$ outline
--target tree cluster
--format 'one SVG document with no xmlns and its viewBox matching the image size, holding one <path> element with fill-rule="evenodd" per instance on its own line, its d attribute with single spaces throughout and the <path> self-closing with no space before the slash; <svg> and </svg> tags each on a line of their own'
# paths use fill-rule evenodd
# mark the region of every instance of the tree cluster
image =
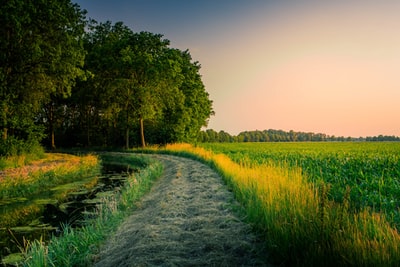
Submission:
<svg viewBox="0 0 400 267">
<path fill-rule="evenodd" d="M 400 141 L 400 137 L 392 135 L 393 136 L 381 135 L 377 135 L 379 136 L 366 137 L 366 141 L 374 141 L 372 142 L 381 141 Z"/>
<path fill-rule="evenodd" d="M 202 131 L 199 135 L 198 142 L 288 142 L 315 141 L 319 142 L 324 141 L 341 141 L 339 142 L 348 141 L 400 141 L 400 137 L 390 136 L 383 136 L 381 135 L 373 137 L 360 137 L 356 138 L 352 137 L 337 136 L 329 135 L 321 133 L 303 132 L 276 130 L 271 129 L 262 131 L 257 130 L 255 131 L 248 131 L 242 132 L 235 136 L 233 136 L 223 130 L 218 132 L 209 128 L 208 130 Z"/>
<path fill-rule="evenodd" d="M 188 142 L 195 141 L 201 128 L 206 125 L 209 117 L 213 114 L 212 104 L 201 80 L 199 63 L 193 61 L 189 52 L 171 48 L 168 41 L 162 35 L 148 32 L 134 32 L 121 22 L 113 24 L 109 22 L 100 23 L 86 19 L 86 12 L 68 0 L 40 0 L 36 1 L 10 0 L 2 4 L 0 8 L 0 112 L 0 126 L 3 142 L 9 139 L 27 140 L 44 140 L 50 147 L 61 146 L 123 146 L 127 147 L 149 143 Z"/>
</svg>

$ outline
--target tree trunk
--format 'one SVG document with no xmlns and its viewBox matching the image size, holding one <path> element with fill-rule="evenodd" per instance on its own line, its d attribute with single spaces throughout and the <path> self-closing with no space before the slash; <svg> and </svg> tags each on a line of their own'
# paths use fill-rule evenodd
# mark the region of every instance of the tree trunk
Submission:
<svg viewBox="0 0 400 267">
<path fill-rule="evenodd" d="M 86 128 L 87 134 L 86 132 L 87 140 L 87 146 L 90 147 L 91 145 L 91 116 L 90 118 L 91 114 L 91 108 L 92 108 L 90 105 L 86 111 Z"/>
<path fill-rule="evenodd" d="M 126 149 L 129 149 L 129 126 L 127 126 L 126 129 Z"/>
<path fill-rule="evenodd" d="M 3 130 L 3 135 L 2 136 L 3 140 L 7 140 L 8 128 L 4 127 Z"/>
<path fill-rule="evenodd" d="M 3 140 L 7 140 L 8 134 L 7 120 L 7 116 L 8 110 L 7 105 L 6 105 L 2 103 L 3 113 L 2 119 L 3 121 L 3 129 L 2 138 Z"/>
<path fill-rule="evenodd" d="M 126 149 L 129 149 L 129 128 L 130 120 L 130 116 L 129 111 L 127 106 L 126 109 L 126 137 L 125 135 L 126 141 L 126 146 L 125 144 Z"/>
<path fill-rule="evenodd" d="M 49 115 L 49 123 L 51 139 L 51 149 L 54 150 L 56 149 L 55 142 L 54 124 L 54 105 L 55 104 L 51 103 L 49 109 L 50 114 Z"/>
<path fill-rule="evenodd" d="M 56 149 L 55 142 L 55 138 L 54 129 L 52 129 L 51 132 L 51 146 L 52 150 L 55 150 Z"/>
<path fill-rule="evenodd" d="M 140 128 L 141 142 L 143 149 L 146 146 L 144 134 L 144 130 L 143 119 L 141 116 L 140 121 Z"/>
</svg>

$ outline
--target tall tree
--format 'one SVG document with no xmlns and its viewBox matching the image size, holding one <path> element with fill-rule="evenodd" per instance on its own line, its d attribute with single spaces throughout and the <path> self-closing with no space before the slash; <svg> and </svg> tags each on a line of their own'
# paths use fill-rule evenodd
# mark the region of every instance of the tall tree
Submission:
<svg viewBox="0 0 400 267">
<path fill-rule="evenodd" d="M 169 40 L 162 39 L 162 35 L 148 32 L 140 32 L 133 35 L 127 47 L 121 51 L 122 59 L 122 67 L 125 72 L 123 79 L 125 86 L 126 98 L 127 123 L 129 123 L 129 114 L 133 114 L 139 121 L 140 137 L 142 147 L 146 146 L 144 127 L 144 121 L 153 119 L 160 114 L 163 100 L 163 98 L 171 94 L 167 90 L 174 87 L 173 82 L 180 70 L 174 62 L 165 55 L 169 50 Z"/>
<path fill-rule="evenodd" d="M 146 145 L 145 135 L 149 136 L 150 142 L 194 141 L 201 127 L 206 124 L 208 118 L 212 113 L 212 108 L 199 73 L 200 66 L 197 62 L 193 62 L 188 51 L 183 52 L 169 47 L 169 40 L 163 39 L 163 35 L 146 32 L 135 33 L 120 22 L 114 24 L 110 22 L 100 23 L 95 22 L 88 27 L 88 32 L 85 39 L 85 46 L 87 53 L 85 64 L 85 70 L 93 75 L 87 81 L 77 86 L 74 99 L 78 102 L 81 110 L 80 115 L 84 114 L 83 110 L 90 110 L 90 117 L 101 121 L 103 132 L 118 133 L 111 136 L 119 137 L 123 132 L 125 147 L 130 147 L 131 133 L 132 129 L 138 130 L 142 147 Z M 84 119 L 89 123 L 94 121 Z"/>
<path fill-rule="evenodd" d="M 207 125 L 207 121 L 210 116 L 214 114 L 212 107 L 212 103 L 201 79 L 200 70 L 200 66 L 198 62 L 193 62 L 189 51 L 181 51 L 173 48 L 170 53 L 173 57 L 173 62 L 179 63 L 180 79 L 180 83 L 175 83 L 177 86 L 177 91 L 172 93 L 169 99 L 165 98 L 163 117 L 160 121 L 160 128 L 165 129 L 164 134 L 168 135 L 163 139 L 169 142 L 193 142 L 197 140 L 201 127 Z"/>
<path fill-rule="evenodd" d="M 85 12 L 80 9 L 78 5 L 72 3 L 68 0 L 8 0 L 0 5 L 0 51 L 0 109 L 1 117 L 0 126 L 3 132 L 3 139 L 7 138 L 10 129 L 16 133 L 25 131 L 26 126 L 33 126 L 36 112 L 41 108 L 42 104 L 51 103 L 51 96 L 68 96 L 76 78 L 84 73 L 81 69 L 85 53 L 82 45 L 81 38 L 84 32 L 85 20 Z"/>
<path fill-rule="evenodd" d="M 126 77 L 127 70 L 124 69 L 126 59 L 124 59 L 127 50 L 129 46 L 129 42 L 134 33 L 127 27 L 122 22 L 118 22 L 113 25 L 110 21 L 103 23 L 99 23 L 93 22 L 87 35 L 85 45 L 88 52 L 86 63 L 87 70 L 93 74 L 86 84 L 81 86 L 79 90 L 83 91 L 82 95 L 91 94 L 97 97 L 97 107 L 99 112 L 101 112 L 104 120 L 115 125 L 118 121 L 119 127 L 125 127 L 126 141 L 126 146 L 129 147 L 129 135 L 131 111 L 133 103 L 133 92 L 132 85 Z M 126 117 L 122 126 L 119 117 Z M 82 103 L 87 105 L 90 103 Z"/>
<path fill-rule="evenodd" d="M 183 74 L 185 78 L 183 83 L 180 88 L 185 96 L 185 105 L 187 112 L 187 117 L 191 119 L 185 122 L 185 133 L 183 137 L 183 141 L 192 142 L 196 140 L 201 127 L 207 126 L 208 120 L 214 113 L 212 106 L 212 100 L 210 100 L 208 92 L 206 90 L 201 78 L 200 72 L 201 66 L 198 61 L 192 62 L 191 54 L 187 51 L 182 52 L 183 63 Z"/>
<path fill-rule="evenodd" d="M 118 111 L 119 126 L 125 129 L 125 146 L 129 148 L 130 130 L 135 123 L 139 123 L 141 145 L 146 146 L 144 127 L 144 121 L 153 119 L 160 113 L 163 97 L 167 92 L 173 78 L 179 70 L 165 55 L 168 50 L 169 40 L 162 39 L 162 35 L 146 32 L 134 33 L 120 22 L 113 25 L 109 22 L 95 25 L 87 38 L 88 44 L 87 68 L 95 75 L 91 82 L 95 89 L 104 90 L 102 97 L 107 98 L 107 105 L 103 106 L 104 117 L 111 118 L 109 110 Z"/>
</svg>

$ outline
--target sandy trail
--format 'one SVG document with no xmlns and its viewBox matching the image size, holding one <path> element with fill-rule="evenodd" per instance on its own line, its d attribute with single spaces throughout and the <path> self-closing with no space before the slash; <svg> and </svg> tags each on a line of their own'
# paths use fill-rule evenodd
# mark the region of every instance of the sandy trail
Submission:
<svg viewBox="0 0 400 267">
<path fill-rule="evenodd" d="M 237 204 L 220 177 L 209 167 L 199 162 L 185 158 L 163 155 L 156 155 L 155 157 L 164 164 L 164 174 L 154 186 L 151 192 L 143 198 L 138 208 L 121 226 L 113 238 L 106 243 L 101 252 L 95 266 L 269 266 L 265 262 L 266 255 L 264 255 L 249 226 L 241 221 L 237 214 L 232 210 Z"/>
</svg>

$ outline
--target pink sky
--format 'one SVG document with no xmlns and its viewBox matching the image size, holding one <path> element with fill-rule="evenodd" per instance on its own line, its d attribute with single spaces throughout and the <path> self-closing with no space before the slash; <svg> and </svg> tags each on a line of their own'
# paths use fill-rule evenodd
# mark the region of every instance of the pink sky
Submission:
<svg viewBox="0 0 400 267">
<path fill-rule="evenodd" d="M 333 135 L 355 136 L 388 135 L 400 135 L 400 9 L 400 4 L 381 4 L 386 1 L 377 1 L 375 5 L 359 0 L 354 4 L 336 4 L 315 6 L 311 5 L 293 8 L 289 6 L 272 16 L 264 16 L 265 10 L 251 10 L 251 14 L 242 14 L 247 20 L 231 21 L 227 32 L 220 34 L 221 29 L 209 29 L 213 41 L 193 53 L 203 65 L 203 79 L 214 103 L 216 115 L 210 119 L 209 128 L 226 131 L 234 135 L 245 130 L 281 129 L 286 130 L 322 132 Z"/>
<path fill-rule="evenodd" d="M 171 41 L 171 46 L 189 50 L 194 60 L 200 61 L 203 81 L 214 103 L 215 116 L 211 118 L 208 127 L 218 131 L 223 130 L 233 134 L 248 130 L 276 129 L 318 132 L 339 136 L 400 135 L 400 0 L 346 0 L 324 1 L 313 0 L 279 1 L 257 0 L 246 1 L 238 0 L 114 0 L 74 0 L 89 11 L 88 15 L 100 21 L 122 21 L 136 31 L 149 31 L 162 34 Z"/>
</svg>

